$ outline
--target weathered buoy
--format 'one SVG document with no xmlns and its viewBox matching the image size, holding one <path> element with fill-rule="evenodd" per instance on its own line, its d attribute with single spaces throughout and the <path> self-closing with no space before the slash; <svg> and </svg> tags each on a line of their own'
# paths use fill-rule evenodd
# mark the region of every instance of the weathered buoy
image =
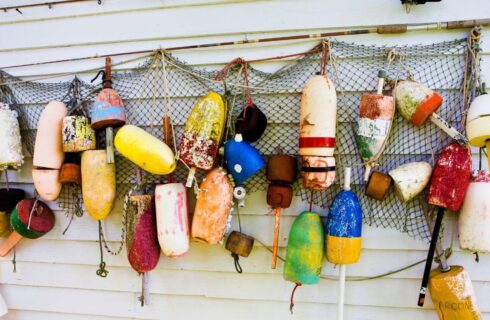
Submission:
<svg viewBox="0 0 490 320">
<path fill-rule="evenodd" d="M 317 190 L 325 190 L 334 183 L 335 177 L 335 157 L 329 157 L 303 156 L 301 159 L 301 170 L 302 184 L 304 188 L 312 189 Z"/>
<path fill-rule="evenodd" d="M 178 150 L 179 157 L 181 161 L 191 168 L 187 181 L 186 187 L 192 187 L 194 176 L 196 169 L 206 170 L 207 171 L 213 168 L 218 152 L 220 141 L 222 137 L 225 123 L 225 106 L 222 98 L 217 92 L 210 92 L 200 98 L 193 108 L 187 120 Z"/>
<path fill-rule="evenodd" d="M 77 185 L 81 185 L 81 167 L 79 164 L 73 163 L 64 163 L 61 168 L 60 172 L 59 181 L 63 184 L 68 183 L 72 183 Z"/>
<path fill-rule="evenodd" d="M 356 263 L 359 259 L 361 250 L 362 216 L 362 211 L 358 200 L 355 194 L 350 189 L 350 167 L 345 167 L 344 190 L 337 194 L 331 205 L 327 219 L 326 226 L 326 246 L 327 260 L 334 264 L 349 264 Z"/>
<path fill-rule="evenodd" d="M 168 183 L 155 186 L 155 195 L 157 222 L 158 238 L 162 252 L 168 257 L 176 257 L 184 255 L 189 249 L 190 243 L 188 208 L 186 188 L 182 183 Z"/>
<path fill-rule="evenodd" d="M 232 231 L 227 240 L 225 245 L 226 249 L 240 256 L 244 257 L 248 257 L 252 250 L 254 242 L 254 238 L 237 231 Z"/>
<path fill-rule="evenodd" d="M 202 182 L 198 192 L 192 224 L 192 237 L 198 241 L 210 244 L 216 244 L 223 238 L 227 225 L 232 205 L 233 197 L 233 188 L 225 172 L 222 168 L 215 168 L 208 173 Z"/>
<path fill-rule="evenodd" d="M 305 85 L 301 98 L 299 152 L 301 156 L 320 156 L 329 157 L 333 156 L 335 143 L 336 127 L 336 120 L 337 100 L 335 88 L 333 83 L 327 76 L 317 75 L 310 78 Z"/>
<path fill-rule="evenodd" d="M 375 171 L 370 175 L 365 191 L 365 195 L 372 198 L 380 201 L 384 201 L 387 197 L 392 180 L 390 176 L 386 174 L 376 171 Z"/>
<path fill-rule="evenodd" d="M 469 142 L 472 146 L 480 148 L 484 147 L 488 150 L 490 150 L 490 95 L 485 92 L 485 87 L 483 87 L 482 94 L 474 99 L 468 110 L 466 121 L 466 130 Z M 490 158 L 488 158 L 488 168 L 490 168 Z"/>
<path fill-rule="evenodd" d="M 116 188 L 115 167 L 114 163 L 107 163 L 106 154 L 106 150 L 90 150 L 82 152 L 81 160 L 82 182 L 82 193 L 85 206 L 89 214 L 96 220 L 102 220 L 111 212 L 116 194 Z"/>
<path fill-rule="evenodd" d="M 335 144 L 337 100 L 335 88 L 332 81 L 327 77 L 323 75 L 317 75 L 310 78 L 307 82 L 303 90 L 301 98 L 300 123 L 299 153 L 302 157 L 302 162 L 301 173 L 303 181 L 303 187 L 318 190 L 324 190 L 330 186 L 333 182 L 335 177 L 335 160 L 333 156 Z"/>
<path fill-rule="evenodd" d="M 466 147 L 453 142 L 445 146 L 441 152 L 436 162 L 432 175 L 427 196 L 428 203 L 437 206 L 445 208 L 454 211 L 458 211 L 463 203 L 464 197 L 470 181 L 471 173 L 471 155 L 470 150 Z"/>
<path fill-rule="evenodd" d="M 229 251 L 234 259 L 235 263 L 235 268 L 238 273 L 242 273 L 242 268 L 239 262 L 239 256 L 244 257 L 248 257 L 253 249 L 254 242 L 254 238 L 241 232 L 237 231 L 232 231 L 228 237 L 225 244 L 225 248 Z"/>
<path fill-rule="evenodd" d="M 148 133 L 144 130 L 136 126 L 130 125 L 125 125 L 118 130 L 114 141 L 116 149 L 125 157 L 143 169 L 153 174 L 162 175 L 168 174 L 174 171 L 176 167 L 175 156 L 172 150 L 162 141 Z"/>
<path fill-rule="evenodd" d="M 59 178 L 60 170 L 48 169 L 44 169 L 32 168 L 32 177 L 35 188 L 37 192 L 42 199 L 46 201 L 52 201 L 57 199 L 61 191 L 62 185 Z"/>
<path fill-rule="evenodd" d="M 64 117 L 63 122 L 62 134 L 63 148 L 63 152 L 83 152 L 81 151 L 96 149 L 96 145 L 95 132 L 91 127 L 90 121 L 87 117 L 79 115 L 73 115 Z"/>
<path fill-rule="evenodd" d="M 402 165 L 394 169 L 389 171 L 389 175 L 393 178 L 396 193 L 400 200 L 407 202 L 411 200 L 421 193 L 428 183 L 432 172 L 432 167 L 426 162 L 421 161 L 417 162 L 413 162 Z"/>
<path fill-rule="evenodd" d="M 128 259 L 133 269 L 139 273 L 147 272 L 152 270 L 157 266 L 160 255 L 160 247 L 158 241 L 156 222 L 155 205 L 152 195 L 132 195 L 129 200 L 131 204 L 135 206 L 135 214 L 128 214 L 126 222 L 127 223 L 126 244 Z"/>
<path fill-rule="evenodd" d="M 12 211 L 19 201 L 20 202 L 25 196 L 25 192 L 23 189 L 13 188 L 0 188 L 0 211 L 3 211 L 9 213 Z"/>
<path fill-rule="evenodd" d="M 275 211 L 275 223 L 271 269 L 276 269 L 278 245 L 280 226 L 280 220 L 281 210 L 290 207 L 293 195 L 293 189 L 291 185 L 295 181 L 297 173 L 297 159 L 292 156 L 281 154 L 270 156 L 267 163 L 266 177 L 270 182 L 267 192 L 267 202 Z"/>
<path fill-rule="evenodd" d="M 105 129 L 106 137 L 107 163 L 114 163 L 113 131 L 113 128 L 121 126 L 126 123 L 126 116 L 123 103 L 119 95 L 112 87 L 112 81 L 111 58 L 106 56 L 105 72 L 103 82 L 103 88 L 99 93 L 91 109 L 91 127 L 96 130 Z"/>
<path fill-rule="evenodd" d="M 227 168 L 233 177 L 236 184 L 240 185 L 261 170 L 266 164 L 257 149 L 244 140 L 240 134 L 238 134 L 233 138 L 226 142 L 224 148 L 224 155 Z"/>
<path fill-rule="evenodd" d="M 315 212 L 306 211 L 297 216 L 290 229 L 285 261 L 284 268 L 284 278 L 288 281 L 294 282 L 296 284 L 291 296 L 290 312 L 294 305 L 294 294 L 297 287 L 306 284 L 315 284 L 319 282 L 321 271 L 324 252 L 324 229 L 319 215 Z"/>
<path fill-rule="evenodd" d="M 64 156 L 62 140 L 62 135 L 63 119 L 66 115 L 67 109 L 64 103 L 57 101 L 52 101 L 45 107 L 40 116 L 37 128 L 33 159 L 33 166 L 38 168 L 55 169 L 60 169 L 64 159 Z"/>
<path fill-rule="evenodd" d="M 67 111 L 65 104 L 57 101 L 52 101 L 44 108 L 39 119 L 34 149 L 32 175 L 33 180 L 37 193 L 46 201 L 50 201 L 54 200 L 58 197 L 61 190 L 61 184 L 59 181 L 59 169 L 61 168 L 64 158 L 62 139 L 62 135 L 63 119 L 66 115 Z"/>
<path fill-rule="evenodd" d="M 36 239 L 42 236 L 48 232 L 54 227 L 55 217 L 50 208 L 44 203 L 38 200 L 30 199 L 25 199 L 20 201 L 10 215 L 10 221 L 13 231 L 0 247 L 0 256 L 4 256 L 23 238 Z"/>
<path fill-rule="evenodd" d="M 366 167 L 364 178 L 367 182 L 372 165 L 376 162 L 381 155 L 387 142 L 392 123 L 395 110 L 395 105 L 393 97 L 383 95 L 383 89 L 384 81 L 387 75 L 385 70 L 380 70 L 378 74 L 377 94 L 363 94 L 361 100 L 358 124 L 355 138 L 360 155 Z"/>
<path fill-rule="evenodd" d="M 267 119 L 265 115 L 255 104 L 251 104 L 244 107 L 244 108 L 241 112 L 236 119 L 235 124 L 235 132 L 242 135 L 244 140 L 248 142 L 255 142 L 261 137 L 265 130 L 267 125 Z"/>
<path fill-rule="evenodd" d="M 451 137 L 460 143 L 463 144 L 467 143 L 467 138 L 452 127 L 435 112 L 442 104 L 443 99 L 440 95 L 419 82 L 406 80 L 408 81 L 398 81 L 394 91 L 396 107 L 400 114 L 408 121 L 416 126 L 420 126 L 425 123 L 428 118 Z"/>
<path fill-rule="evenodd" d="M 472 178 L 467 191 L 465 197 L 459 216 L 458 226 L 459 228 L 459 247 L 473 252 L 486 253 L 490 253 L 490 174 L 486 171 L 477 171 Z"/>
<path fill-rule="evenodd" d="M 427 258 L 419 296 L 418 305 L 423 307 L 431 268 L 438 237 L 441 227 L 445 209 L 456 211 L 460 209 L 470 180 L 471 170 L 471 162 L 472 162 L 470 150 L 465 146 L 452 142 L 445 146 L 442 150 L 436 162 L 431 178 L 427 195 L 427 199 L 428 203 L 439 207 L 435 223 Z"/>
<path fill-rule="evenodd" d="M 429 289 L 431 295 L 432 301 L 440 320 L 477 320 L 482 319 L 481 313 L 476 303 L 476 299 L 471 280 L 468 273 L 460 266 L 451 266 L 450 270 L 446 272 L 436 269 L 432 270 L 430 274 Z"/>
<path fill-rule="evenodd" d="M 10 110 L 9 105 L 0 102 L 0 137 L 2 137 L 0 140 L 0 171 L 3 171 L 9 168 L 15 169 L 19 169 L 22 165 L 24 161 L 19 123 L 17 117 L 17 112 Z"/>
</svg>

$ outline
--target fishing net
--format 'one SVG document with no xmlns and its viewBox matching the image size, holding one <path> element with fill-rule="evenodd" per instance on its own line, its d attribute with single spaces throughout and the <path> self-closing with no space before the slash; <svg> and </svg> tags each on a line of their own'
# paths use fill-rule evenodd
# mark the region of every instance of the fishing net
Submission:
<svg viewBox="0 0 490 320">
<path fill-rule="evenodd" d="M 335 184 L 324 192 L 314 191 L 314 203 L 326 209 L 340 189 L 344 166 L 353 166 L 352 188 L 358 196 L 363 210 L 365 223 L 372 226 L 393 228 L 417 238 L 429 239 L 430 235 L 418 199 L 404 204 L 391 192 L 383 203 L 364 196 L 363 166 L 357 148 L 354 135 L 361 94 L 375 91 L 378 69 L 385 69 L 390 79 L 405 79 L 410 76 L 440 93 L 445 100 L 438 113 L 462 131 L 465 93 L 462 89 L 466 68 L 467 40 L 463 39 L 428 45 L 402 46 L 391 47 L 353 44 L 339 41 L 328 41 L 328 59 L 325 71 L 335 84 L 338 98 L 336 156 L 337 170 Z M 242 64 L 232 65 L 224 81 L 215 81 L 217 72 L 190 66 L 167 53 L 157 52 L 138 67 L 125 72 L 113 72 L 113 87 L 124 101 L 128 121 L 163 139 L 162 117 L 171 116 L 176 142 L 180 140 L 187 117 L 198 98 L 211 90 L 227 95 L 229 117 L 225 140 L 234 134 L 233 123 L 247 101 Z M 306 81 L 320 70 L 322 52 L 321 45 L 308 53 L 298 56 L 274 73 L 266 73 L 252 67 L 248 68 L 249 86 L 254 102 L 268 117 L 268 126 L 260 140 L 254 144 L 265 157 L 276 153 L 279 148 L 286 154 L 298 155 L 298 124 L 301 91 Z M 70 112 L 87 111 L 101 89 L 100 80 L 93 83 L 81 81 L 75 77 L 73 81 L 54 83 L 24 81 L 2 72 L 1 79 L 4 102 L 9 103 L 18 111 L 23 140 L 27 150 L 32 153 L 39 116 L 48 101 L 57 100 L 67 102 Z M 422 160 L 434 164 L 434 157 L 450 139 L 432 123 L 427 123 L 418 129 L 396 114 L 388 142 L 375 170 L 385 172 L 407 162 Z M 116 153 L 117 183 L 118 196 L 124 195 L 136 181 L 136 166 Z M 246 182 L 245 187 L 249 193 L 267 189 L 268 184 L 263 171 Z M 76 201 L 73 188 L 65 188 L 58 200 L 62 208 L 72 211 Z M 310 191 L 303 189 L 299 180 L 295 185 L 295 194 L 306 201 L 310 201 Z M 179 163 L 175 173 L 176 181 L 184 181 L 189 169 Z M 166 177 L 144 174 L 148 183 L 166 182 Z M 105 147 L 104 134 L 98 132 L 98 148 Z M 390 94 L 390 85 L 386 84 L 384 94 Z M 201 181 L 204 173 L 198 171 L 197 180 Z"/>
</svg>

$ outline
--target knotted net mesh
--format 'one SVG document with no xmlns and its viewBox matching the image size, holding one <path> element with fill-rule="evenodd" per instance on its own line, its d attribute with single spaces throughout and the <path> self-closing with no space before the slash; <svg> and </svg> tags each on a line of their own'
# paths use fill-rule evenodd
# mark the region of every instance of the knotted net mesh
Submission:
<svg viewBox="0 0 490 320">
<path fill-rule="evenodd" d="M 385 69 L 390 79 L 405 79 L 410 76 L 438 92 L 445 99 L 438 113 L 457 128 L 463 131 L 464 95 L 462 88 L 466 68 L 467 40 L 463 39 L 427 45 L 403 46 L 392 47 L 354 44 L 340 41 L 328 41 L 328 58 L 326 72 L 335 84 L 338 98 L 336 157 L 337 171 L 334 185 L 324 192 L 314 191 L 314 204 L 326 209 L 340 189 L 344 166 L 352 166 L 352 188 L 359 198 L 364 216 L 364 222 L 372 226 L 393 228 L 417 238 L 428 239 L 430 235 L 420 205 L 419 198 L 404 204 L 391 192 L 385 201 L 381 202 L 364 196 L 364 168 L 358 152 L 354 136 L 361 94 L 375 91 L 378 69 Z M 233 65 L 224 81 L 215 81 L 217 72 L 188 65 L 167 53 L 157 52 L 138 67 L 129 71 L 113 72 L 113 87 L 123 99 L 128 121 L 163 139 L 162 117 L 171 116 L 176 143 L 180 140 L 187 117 L 198 98 L 211 90 L 227 95 L 229 118 L 225 139 L 232 137 L 234 120 L 245 104 L 245 87 L 243 77 L 243 65 Z M 254 145 L 264 157 L 275 154 L 279 147 L 286 154 L 298 155 L 300 97 L 304 83 L 321 69 L 321 44 L 317 49 L 289 62 L 281 69 L 273 73 L 263 72 L 250 66 L 248 70 L 249 86 L 254 102 L 267 116 L 268 125 L 264 134 Z M 83 111 L 90 115 L 89 109 L 101 88 L 100 84 L 81 81 L 75 77 L 73 81 L 53 83 L 26 81 L 1 72 L 3 101 L 9 103 L 18 111 L 23 141 L 27 150 L 33 152 L 37 123 L 44 106 L 53 99 L 66 102 L 71 113 Z M 408 162 L 424 160 L 434 165 L 434 157 L 449 140 L 445 133 L 430 122 L 416 128 L 396 113 L 387 144 L 375 170 L 387 173 L 391 169 Z M 116 153 L 117 186 L 118 196 L 124 195 L 136 181 L 135 165 Z M 268 185 L 264 170 L 246 182 L 245 187 L 249 193 L 266 189 Z M 58 202 L 66 211 L 75 210 L 77 201 L 73 188 L 64 188 Z M 294 186 L 296 195 L 306 201 L 310 201 L 310 191 L 301 187 L 301 182 L 297 181 Z M 184 181 L 189 170 L 180 162 L 174 174 L 177 181 Z M 167 178 L 146 173 L 144 178 L 150 183 L 165 182 Z M 104 134 L 98 131 L 98 148 L 105 147 Z M 390 84 L 385 84 L 385 94 L 391 94 Z M 201 181 L 205 173 L 198 171 L 197 180 Z"/>
</svg>

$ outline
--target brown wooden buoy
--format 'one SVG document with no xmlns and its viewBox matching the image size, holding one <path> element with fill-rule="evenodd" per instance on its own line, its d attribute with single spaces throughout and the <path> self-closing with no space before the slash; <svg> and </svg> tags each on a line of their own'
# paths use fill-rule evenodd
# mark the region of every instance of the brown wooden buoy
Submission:
<svg viewBox="0 0 490 320">
<path fill-rule="evenodd" d="M 239 263 L 239 256 L 244 257 L 248 257 L 253 249 L 254 242 L 254 238 L 243 233 L 238 231 L 232 231 L 227 240 L 225 246 L 225 248 L 233 254 L 231 254 L 235 261 L 235 268 L 238 273 L 242 273 L 242 269 Z"/>
<path fill-rule="evenodd" d="M 376 171 L 374 171 L 370 176 L 368 182 L 366 186 L 365 195 L 374 199 L 381 201 L 385 200 L 388 194 L 392 179 L 389 175 Z"/>
<path fill-rule="evenodd" d="M 64 163 L 61 168 L 60 175 L 59 179 L 62 184 L 69 183 L 73 183 L 79 185 L 81 184 L 81 168 L 79 164 L 71 163 Z"/>
</svg>

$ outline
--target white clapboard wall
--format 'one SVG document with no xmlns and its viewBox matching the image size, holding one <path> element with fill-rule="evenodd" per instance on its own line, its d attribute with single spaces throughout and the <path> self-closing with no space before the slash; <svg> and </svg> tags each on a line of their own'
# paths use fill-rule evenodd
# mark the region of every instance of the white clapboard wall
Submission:
<svg viewBox="0 0 490 320">
<path fill-rule="evenodd" d="M 11 310 L 5 319 L 88 319 L 324 319 L 335 318 L 337 282 L 323 279 L 318 286 L 302 286 L 297 292 L 294 316 L 289 314 L 289 297 L 293 284 L 282 279 L 283 262 L 279 262 L 277 270 L 270 270 L 270 252 L 257 244 L 249 258 L 241 260 L 244 274 L 236 274 L 229 252 L 220 245 L 212 246 L 194 243 L 186 257 L 171 260 L 162 257 L 158 267 L 150 273 L 151 304 L 141 308 L 138 299 L 141 288 L 141 279 L 129 266 L 124 252 L 118 256 L 105 255 L 109 274 L 104 280 L 95 275 L 99 263 L 97 224 L 86 215 L 74 221 L 66 235 L 61 234 L 68 220 L 55 203 L 50 203 L 56 210 L 57 223 L 54 230 L 39 240 L 23 240 L 17 247 L 17 271 L 13 273 L 12 254 L 0 260 L 0 291 Z M 445 0 L 416 7 L 408 15 L 398 0 L 353 0 L 339 1 L 317 0 L 241 0 L 102 0 L 101 6 L 95 1 L 46 7 L 23 9 L 21 14 L 13 10 L 0 13 L 0 67 L 43 61 L 192 44 L 319 32 L 345 27 L 490 18 L 490 2 L 486 0 Z M 437 319 L 430 298 L 423 309 L 416 307 L 423 265 L 376 280 L 346 283 L 346 319 Z M 363 251 L 360 263 L 348 267 L 348 276 L 372 276 L 405 266 L 426 257 L 427 244 L 390 229 L 378 229 L 365 226 L 363 230 Z M 175 53 L 178 57 L 192 65 L 217 68 L 237 56 L 249 59 L 281 55 L 307 50 L 316 44 L 316 40 L 194 50 Z M 480 255 L 480 263 L 476 263 L 472 254 L 458 250 L 456 241 L 451 263 L 464 265 L 471 275 L 479 303 L 486 319 L 490 319 L 490 256 Z M 263 192 L 249 196 L 247 208 L 241 210 L 244 231 L 270 246 L 272 242 L 274 219 L 267 206 Z M 465 31 L 417 31 L 403 35 L 366 35 L 343 37 L 348 41 L 371 44 L 412 44 L 437 42 L 465 36 Z M 103 58 L 82 61 L 5 70 L 25 78 L 86 70 L 103 66 Z M 296 199 L 291 208 L 284 211 L 281 225 L 280 254 L 284 256 L 288 232 L 294 217 L 307 206 Z M 119 203 L 106 223 L 107 237 L 115 248 L 120 238 L 121 219 Z M 27 158 L 21 171 L 9 175 L 15 186 L 24 188 L 32 194 L 31 159 Z M 490 83 L 490 28 L 483 31 L 483 77 Z M 253 65 L 265 71 L 277 70 L 285 62 L 262 62 Z M 2 0 L 0 6 L 40 2 L 32 0 Z M 336 275 L 339 270 L 324 262 L 323 275 Z M 114 57 L 115 63 L 131 57 Z"/>
</svg>

